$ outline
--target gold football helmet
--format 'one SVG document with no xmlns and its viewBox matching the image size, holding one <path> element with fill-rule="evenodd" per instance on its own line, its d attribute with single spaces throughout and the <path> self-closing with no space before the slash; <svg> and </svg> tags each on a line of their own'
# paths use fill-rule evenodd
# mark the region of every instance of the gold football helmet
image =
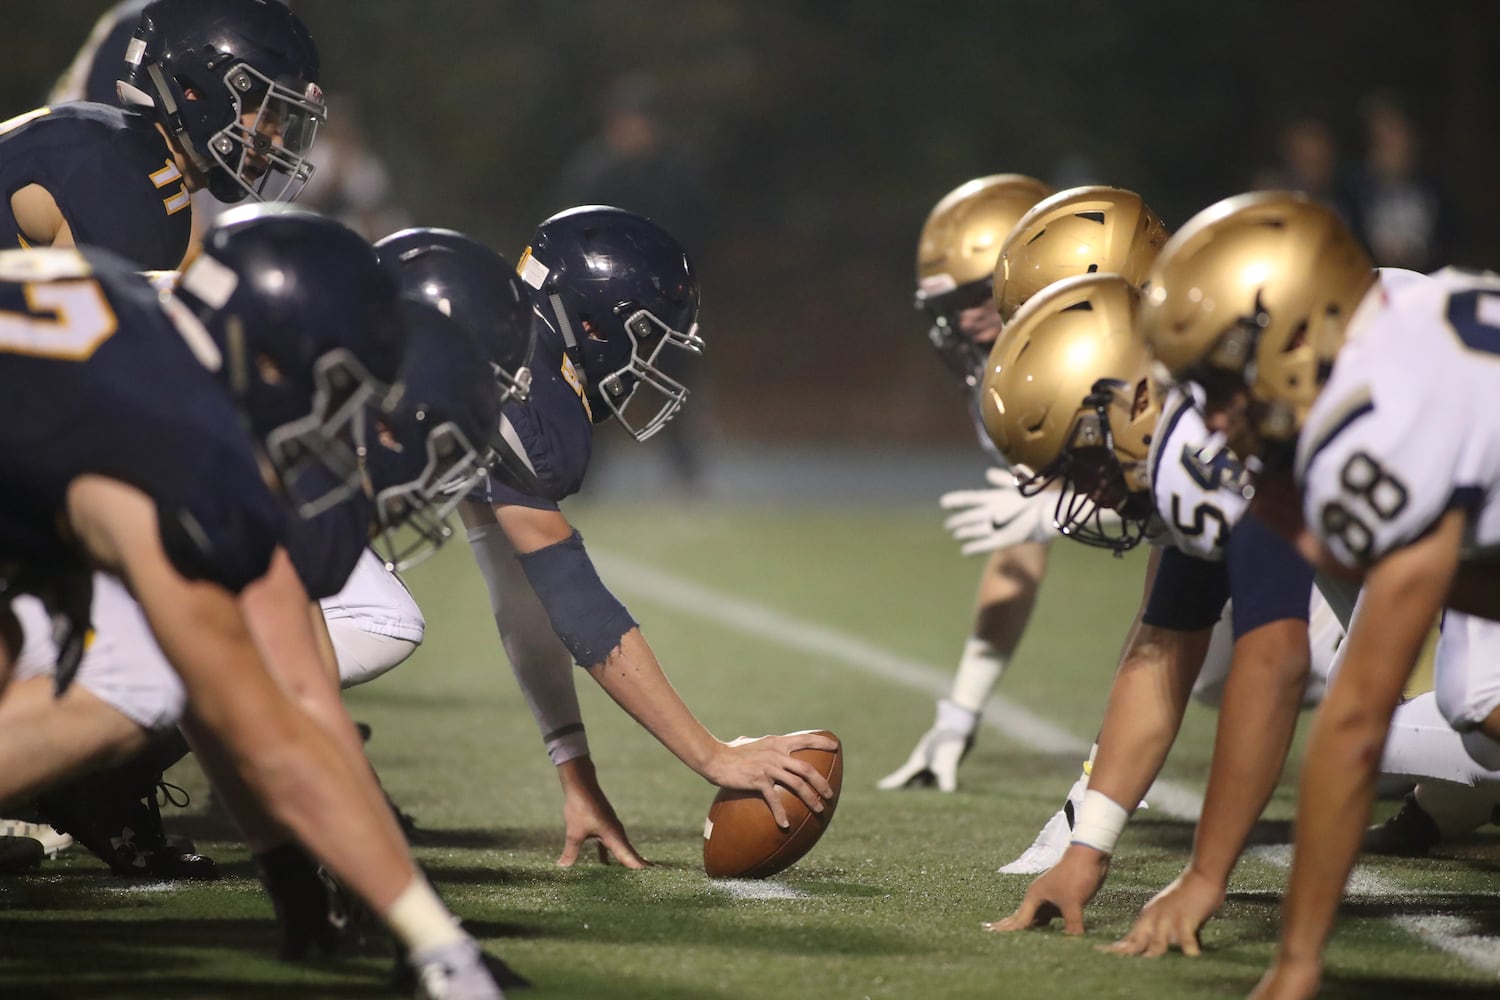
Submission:
<svg viewBox="0 0 1500 1000">
<path fill-rule="evenodd" d="M 987 362 L 980 394 L 981 414 L 990 437 L 1015 469 L 1020 490 L 1030 496 L 1058 481 L 1062 482 L 1055 518 L 1064 535 L 1122 553 L 1140 541 L 1152 511 L 1147 457 L 1160 412 L 1148 352 L 1135 324 L 1141 296 L 1134 283 L 1114 273 L 1065 278 L 1038 293 L 1005 326 Z M 1103 508 L 1119 512 L 1121 524 L 1099 516 Z"/>
<path fill-rule="evenodd" d="M 1042 181 L 1020 174 L 997 174 L 971 180 L 945 195 L 931 211 L 921 231 L 918 248 L 916 306 L 930 317 L 929 340 L 951 371 L 971 385 L 978 385 L 979 372 L 988 353 L 988 343 L 977 343 L 963 327 L 960 317 L 965 311 L 989 305 L 995 260 L 1006 235 L 1027 210 L 1052 192 Z"/>
<path fill-rule="evenodd" d="M 1331 208 L 1297 193 L 1259 192 L 1225 199 L 1199 213 L 1167 244 L 1153 266 L 1142 310 L 1142 331 L 1154 356 L 1174 379 L 1200 382 L 1214 397 L 1227 385 L 1248 385 L 1254 402 L 1251 419 L 1264 447 L 1292 444 L 1344 341 L 1347 321 L 1377 278 L 1370 257 Z"/>
<path fill-rule="evenodd" d="M 994 277 L 995 298 L 1002 320 L 1006 323 L 1030 297 L 1054 282 L 1072 276 L 1093 273 L 1116 273 L 1138 287 L 1145 281 L 1152 262 L 1169 237 L 1166 228 L 1136 192 L 1105 186 L 1086 186 L 1061 191 L 1031 208 L 1006 238 L 997 258 Z"/>
</svg>

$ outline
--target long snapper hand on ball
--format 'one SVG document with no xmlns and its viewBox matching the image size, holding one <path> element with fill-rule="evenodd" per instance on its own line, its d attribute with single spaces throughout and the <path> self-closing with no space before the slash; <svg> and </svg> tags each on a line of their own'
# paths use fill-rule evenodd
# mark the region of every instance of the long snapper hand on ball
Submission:
<svg viewBox="0 0 1500 1000">
<path fill-rule="evenodd" d="M 711 806 L 704 826 L 704 868 L 711 877 L 764 878 L 780 872 L 805 856 L 821 839 L 833 817 L 842 785 L 843 763 L 842 748 L 832 734 L 825 731 L 816 734 L 800 733 L 791 736 L 821 735 L 834 741 L 833 751 L 809 748 L 794 751 L 798 762 L 810 765 L 832 790 L 832 796 L 824 796 L 822 812 L 813 812 L 785 788 L 778 788 L 775 793 L 789 819 L 784 826 L 774 819 L 766 803 L 755 793 L 720 789 Z"/>
<path fill-rule="evenodd" d="M 722 746 L 721 759 L 711 774 L 712 782 L 722 788 L 758 792 L 769 807 L 778 828 L 787 829 L 790 822 L 784 805 L 776 789 L 779 784 L 793 793 L 813 813 L 822 813 L 826 801 L 835 795 L 835 790 L 825 777 L 811 764 L 792 756 L 796 751 L 809 749 L 833 752 L 839 748 L 838 741 L 824 732 L 807 732 L 754 738 L 742 737 Z"/>
</svg>

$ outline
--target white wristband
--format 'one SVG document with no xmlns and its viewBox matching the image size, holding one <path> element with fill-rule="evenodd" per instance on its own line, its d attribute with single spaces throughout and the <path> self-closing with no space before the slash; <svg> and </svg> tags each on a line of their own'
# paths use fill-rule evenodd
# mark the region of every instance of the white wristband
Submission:
<svg viewBox="0 0 1500 1000">
<path fill-rule="evenodd" d="M 1107 855 L 1111 855 L 1129 817 L 1129 811 L 1102 793 L 1091 789 L 1086 791 L 1075 820 L 1071 842 L 1092 848 Z"/>
</svg>

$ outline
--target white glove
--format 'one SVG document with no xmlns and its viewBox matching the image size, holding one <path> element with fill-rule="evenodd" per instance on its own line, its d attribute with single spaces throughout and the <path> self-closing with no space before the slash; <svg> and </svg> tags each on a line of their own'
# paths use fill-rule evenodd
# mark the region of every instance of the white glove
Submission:
<svg viewBox="0 0 1500 1000">
<path fill-rule="evenodd" d="M 961 546 L 961 554 L 968 556 L 1008 548 L 1027 541 L 1047 542 L 1061 535 L 1053 520 L 1057 494 L 1048 490 L 1032 497 L 1023 496 L 1015 483 L 1014 472 L 994 466 L 985 473 L 993 489 L 951 491 L 941 496 L 940 505 L 943 509 L 957 511 L 944 520 L 944 527 Z"/>
<path fill-rule="evenodd" d="M 972 745 L 979 715 L 944 699 L 938 703 L 937 717 L 933 727 L 922 736 L 905 764 L 876 783 L 879 790 L 892 790 L 915 787 L 929 787 L 935 783 L 942 792 L 956 791 L 956 774 L 959 764 Z"/>
</svg>

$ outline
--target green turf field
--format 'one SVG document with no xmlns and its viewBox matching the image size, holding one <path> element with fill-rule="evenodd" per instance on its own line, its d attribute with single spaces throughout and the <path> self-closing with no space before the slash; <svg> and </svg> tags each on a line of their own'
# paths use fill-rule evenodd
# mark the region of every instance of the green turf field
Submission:
<svg viewBox="0 0 1500 1000">
<path fill-rule="evenodd" d="M 986 732 L 964 769 L 959 794 L 874 792 L 873 781 L 900 762 L 931 719 L 932 697 L 755 630 L 774 618 L 728 620 L 750 603 L 946 671 L 963 643 L 978 560 L 960 560 L 927 509 L 873 509 L 855 518 L 784 509 L 775 514 L 704 510 L 670 515 L 658 505 L 574 512 L 610 581 L 630 605 L 688 702 L 719 737 L 818 727 L 835 730 L 846 743 L 846 780 L 836 822 L 811 856 L 761 889 L 766 898 L 743 898 L 700 873 L 702 819 L 713 794 L 579 676 L 599 774 L 639 849 L 658 866 L 643 873 L 589 863 L 567 872 L 552 865 L 562 840 L 557 783 L 495 639 L 483 587 L 461 542 L 411 575 L 429 623 L 427 644 L 401 669 L 350 697 L 354 716 L 374 725 L 371 754 L 392 794 L 429 832 L 419 854 L 453 907 L 486 944 L 538 984 L 526 997 L 1235 997 L 1247 992 L 1272 953 L 1283 870 L 1263 860 L 1243 863 L 1224 914 L 1206 931 L 1203 959 L 1128 960 L 1093 951 L 1127 929 L 1136 909 L 1177 872 L 1191 839 L 1191 826 L 1153 810 L 1133 823 L 1082 941 L 1054 931 L 1002 937 L 980 932 L 980 922 L 1009 912 L 1029 880 L 994 873 L 1028 844 L 1078 772 L 1077 755 L 1044 753 Z M 168 820 L 221 862 L 228 877 L 207 887 L 135 886 L 109 877 L 78 850 L 28 876 L 0 880 L 0 997 L 377 997 L 386 962 L 371 957 L 297 968 L 274 961 L 275 927 L 247 860 L 189 764 L 173 774 L 196 795 L 192 806 Z M 1352 903 L 1329 955 L 1328 997 L 1500 996 L 1500 981 L 1425 943 L 1391 919 L 1406 914 L 1439 917 L 1435 927 L 1500 934 L 1493 830 L 1489 839 L 1454 849 L 1441 860 L 1371 864 L 1390 893 Z M 1007 696 L 1087 740 L 1099 719 L 1120 637 L 1138 598 L 1140 562 L 1061 544 L 1031 632 L 1002 689 Z M 1167 773 L 1201 792 L 1215 716 L 1195 707 Z M 647 590 L 622 559 L 713 592 Z M 1293 789 L 1284 786 L 1262 831 L 1267 842 L 1284 841 Z"/>
</svg>

